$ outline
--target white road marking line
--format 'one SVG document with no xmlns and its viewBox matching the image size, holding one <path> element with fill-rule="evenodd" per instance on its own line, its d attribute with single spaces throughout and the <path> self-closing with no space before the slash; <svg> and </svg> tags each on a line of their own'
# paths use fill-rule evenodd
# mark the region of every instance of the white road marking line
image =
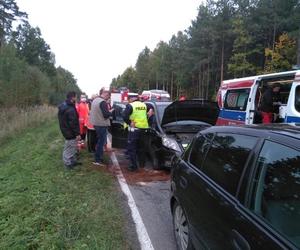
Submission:
<svg viewBox="0 0 300 250">
<path fill-rule="evenodd" d="M 134 222 L 136 226 L 136 230 L 141 247 L 142 250 L 154 250 L 154 248 L 151 241 L 147 231 L 137 207 L 131 192 L 129 188 L 119 165 L 118 161 L 114 152 L 112 152 L 111 155 L 111 159 L 114 165 L 117 169 L 117 178 L 120 185 L 121 189 L 128 199 L 128 204 L 131 210 L 132 217 Z"/>
</svg>

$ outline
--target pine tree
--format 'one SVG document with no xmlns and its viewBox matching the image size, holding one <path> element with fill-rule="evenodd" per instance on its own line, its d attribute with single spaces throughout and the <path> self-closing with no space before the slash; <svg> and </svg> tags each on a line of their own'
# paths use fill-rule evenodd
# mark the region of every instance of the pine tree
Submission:
<svg viewBox="0 0 300 250">
<path fill-rule="evenodd" d="M 243 19 L 239 17 L 233 21 L 234 33 L 236 37 L 234 41 L 233 48 L 233 54 L 230 59 L 230 63 L 228 65 L 228 70 L 235 78 L 247 76 L 256 74 L 258 68 L 254 64 L 250 62 L 249 58 L 255 56 L 259 52 L 257 48 L 254 47 L 253 40 L 246 28 L 244 24 Z"/>
<path fill-rule="evenodd" d="M 0 0 L 0 49 L 4 43 L 5 39 L 6 36 L 9 35 L 12 30 L 12 25 L 13 21 L 18 20 L 16 19 L 24 20 L 27 18 L 27 14 L 25 12 L 21 12 L 19 9 L 18 5 L 16 4 L 15 0 Z"/>
</svg>

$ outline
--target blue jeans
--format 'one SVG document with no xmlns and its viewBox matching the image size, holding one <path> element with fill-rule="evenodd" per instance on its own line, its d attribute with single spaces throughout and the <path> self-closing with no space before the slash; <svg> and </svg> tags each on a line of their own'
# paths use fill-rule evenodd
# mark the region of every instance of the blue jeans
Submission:
<svg viewBox="0 0 300 250">
<path fill-rule="evenodd" d="M 96 162 L 100 162 L 103 161 L 103 147 L 105 143 L 107 140 L 107 127 L 98 126 L 94 126 L 95 130 L 96 130 L 97 140 L 95 154 L 95 160 Z"/>
</svg>

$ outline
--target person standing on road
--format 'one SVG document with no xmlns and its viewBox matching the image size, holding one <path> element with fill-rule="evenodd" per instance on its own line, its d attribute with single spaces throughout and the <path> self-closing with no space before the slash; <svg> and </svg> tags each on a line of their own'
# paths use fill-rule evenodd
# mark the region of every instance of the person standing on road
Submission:
<svg viewBox="0 0 300 250">
<path fill-rule="evenodd" d="M 107 101 L 110 97 L 110 93 L 109 91 L 102 88 L 99 93 L 100 96 L 95 98 L 92 103 L 91 107 L 90 116 L 90 121 L 91 123 L 94 127 L 96 131 L 97 139 L 95 154 L 95 160 L 92 164 L 99 166 L 104 166 L 103 157 L 103 148 L 105 143 L 107 139 L 107 129 L 110 125 L 110 121 L 109 119 L 112 115 L 112 114 L 108 109 Z"/>
<path fill-rule="evenodd" d="M 124 113 L 124 121 L 129 125 L 128 132 L 127 150 L 130 162 L 130 166 L 128 168 L 129 171 L 136 171 L 138 167 L 137 160 L 137 154 L 138 150 L 139 142 L 145 129 L 149 127 L 148 123 L 147 114 L 147 108 L 146 104 L 138 100 L 138 96 L 136 95 L 129 96 L 128 97 L 129 102 L 126 106 Z M 140 149 L 138 154 L 144 154 L 143 149 Z M 144 156 L 140 155 L 139 159 Z"/>
<path fill-rule="evenodd" d="M 111 103 L 111 101 L 110 96 L 108 100 L 106 100 L 107 104 L 107 107 L 110 113 L 111 112 L 113 111 L 112 107 L 110 103 Z M 105 152 L 109 152 L 109 150 L 107 142 L 107 138 L 106 136 L 106 140 L 104 144 L 104 150 Z M 110 125 L 108 126 L 111 126 L 112 121 L 112 117 L 109 117 Z"/>
<path fill-rule="evenodd" d="M 262 96 L 261 102 L 259 110 L 261 111 L 262 117 L 262 122 L 265 124 L 272 123 L 273 121 L 274 106 L 273 103 L 275 98 L 279 93 L 281 85 L 279 83 L 275 83 L 272 87 L 273 88 L 268 87 L 264 92 Z"/>
<path fill-rule="evenodd" d="M 75 166 L 81 164 L 77 160 L 77 142 L 81 139 L 80 134 L 79 120 L 75 105 L 76 101 L 76 92 L 72 91 L 67 93 L 67 97 L 66 101 L 59 105 L 58 110 L 58 118 L 61 131 L 65 139 L 65 142 L 63 152 L 63 160 L 64 164 L 67 169 L 71 169 Z"/>
</svg>

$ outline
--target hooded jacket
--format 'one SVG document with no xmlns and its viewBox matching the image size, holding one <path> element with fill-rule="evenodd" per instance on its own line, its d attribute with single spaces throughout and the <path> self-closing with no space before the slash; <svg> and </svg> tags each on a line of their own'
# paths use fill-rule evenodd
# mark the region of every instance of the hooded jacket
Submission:
<svg viewBox="0 0 300 250">
<path fill-rule="evenodd" d="M 70 101 L 71 100 L 66 100 L 66 101 L 59 105 L 58 108 L 58 117 L 60 128 L 61 131 L 66 140 L 76 139 L 76 136 L 80 135 L 80 131 L 78 114 L 76 110 L 75 104 Z"/>
</svg>

